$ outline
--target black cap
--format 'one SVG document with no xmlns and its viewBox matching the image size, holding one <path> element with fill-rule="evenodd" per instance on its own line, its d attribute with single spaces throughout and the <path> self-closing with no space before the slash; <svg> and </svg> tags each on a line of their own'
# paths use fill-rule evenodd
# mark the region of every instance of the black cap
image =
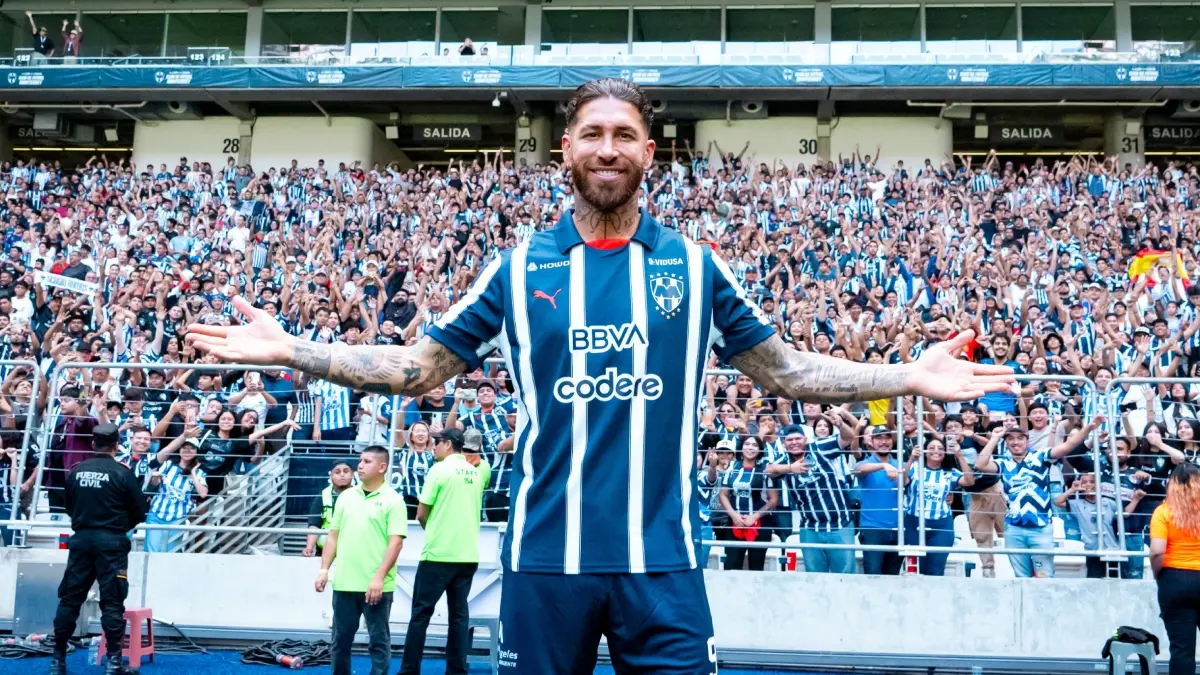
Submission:
<svg viewBox="0 0 1200 675">
<path fill-rule="evenodd" d="M 101 424 L 93 428 L 93 447 L 98 451 L 106 450 L 116 446 L 119 440 L 119 430 L 117 426 L 112 424 Z"/>
<path fill-rule="evenodd" d="M 461 451 L 464 449 L 465 439 L 463 431 L 455 428 L 445 429 L 434 435 L 435 440 L 443 441 L 449 441 L 456 451 Z"/>
</svg>

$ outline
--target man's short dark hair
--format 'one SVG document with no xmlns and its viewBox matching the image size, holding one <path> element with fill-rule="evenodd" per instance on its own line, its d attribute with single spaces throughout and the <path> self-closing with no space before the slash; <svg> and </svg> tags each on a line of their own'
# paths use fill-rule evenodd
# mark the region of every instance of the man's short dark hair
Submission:
<svg viewBox="0 0 1200 675">
<path fill-rule="evenodd" d="M 381 445 L 370 445 L 363 449 L 360 454 L 372 454 L 382 459 L 383 462 L 386 466 L 390 461 L 390 455 L 388 449 Z"/>
<path fill-rule="evenodd" d="M 653 113 L 650 100 L 641 87 L 627 80 L 619 78 L 602 78 L 587 82 L 576 89 L 566 105 L 566 123 L 568 129 L 574 126 L 579 110 L 586 104 L 597 99 L 611 98 L 629 103 L 638 110 L 648 134 L 653 122 Z"/>
</svg>

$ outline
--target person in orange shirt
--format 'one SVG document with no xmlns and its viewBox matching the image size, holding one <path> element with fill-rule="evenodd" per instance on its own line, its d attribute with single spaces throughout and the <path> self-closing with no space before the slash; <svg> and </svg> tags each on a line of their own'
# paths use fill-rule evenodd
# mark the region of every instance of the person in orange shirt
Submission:
<svg viewBox="0 0 1200 675">
<path fill-rule="evenodd" d="M 1158 602 L 1170 643 L 1169 675 L 1196 675 L 1197 628 L 1200 624 L 1200 466 L 1188 463 L 1177 466 L 1169 478 L 1166 501 L 1153 511 L 1150 528 L 1151 546 L 1150 555 L 1151 567 L 1158 584 Z"/>
</svg>

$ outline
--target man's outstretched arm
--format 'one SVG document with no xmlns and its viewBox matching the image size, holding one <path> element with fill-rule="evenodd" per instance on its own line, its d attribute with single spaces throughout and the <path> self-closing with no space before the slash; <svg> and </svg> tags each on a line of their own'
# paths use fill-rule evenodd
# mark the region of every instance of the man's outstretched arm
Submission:
<svg viewBox="0 0 1200 675">
<path fill-rule="evenodd" d="M 866 364 L 792 349 L 777 334 L 730 358 L 732 366 L 772 393 L 794 400 L 835 404 L 853 401 L 868 401 L 907 395 L 922 395 L 940 400 L 964 401 L 977 399 L 987 393 L 1009 390 L 1014 380 L 1013 371 L 1007 367 L 976 364 L 956 357 L 975 335 L 968 331 L 947 342 L 940 343 L 926 350 L 918 361 L 909 364 L 883 365 Z"/>
<path fill-rule="evenodd" d="M 467 366 L 463 359 L 441 344 L 426 337 L 413 346 L 375 346 L 349 345 L 342 343 L 329 344 L 298 340 L 293 343 L 290 357 L 286 361 L 286 365 L 311 375 L 337 384 L 372 393 L 418 396 L 424 394 L 465 371 Z"/>
<path fill-rule="evenodd" d="M 243 297 L 233 299 L 234 308 L 249 320 L 233 326 L 190 325 L 186 339 L 202 351 L 230 364 L 290 367 L 326 381 L 372 393 L 418 396 L 435 388 L 466 370 L 467 362 L 445 346 L 426 337 L 413 346 L 353 346 L 342 343 L 330 344 L 307 341 L 287 334 L 275 319 L 262 310 L 253 307 Z"/>
<path fill-rule="evenodd" d="M 752 378 L 756 383 L 773 393 L 794 400 L 838 404 L 852 401 L 885 399 L 910 393 L 906 388 L 908 373 L 905 365 L 876 365 L 859 363 L 815 353 L 798 351 L 788 346 L 776 335 L 731 358 L 730 362 L 733 367 Z"/>
</svg>

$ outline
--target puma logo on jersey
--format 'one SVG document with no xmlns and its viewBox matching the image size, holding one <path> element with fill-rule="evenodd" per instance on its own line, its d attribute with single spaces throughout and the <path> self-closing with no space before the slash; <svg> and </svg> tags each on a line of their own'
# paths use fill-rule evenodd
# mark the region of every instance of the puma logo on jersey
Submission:
<svg viewBox="0 0 1200 675">
<path fill-rule="evenodd" d="M 561 292 L 561 288 L 555 291 L 553 295 L 550 295 L 540 290 L 535 290 L 533 293 L 533 299 L 543 299 L 550 303 L 555 310 L 557 309 L 556 300 L 557 295 Z"/>
</svg>

